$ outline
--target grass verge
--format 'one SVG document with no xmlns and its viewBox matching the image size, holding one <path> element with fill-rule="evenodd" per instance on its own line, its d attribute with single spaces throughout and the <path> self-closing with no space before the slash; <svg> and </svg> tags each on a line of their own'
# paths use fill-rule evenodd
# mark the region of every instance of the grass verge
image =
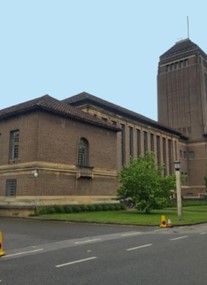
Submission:
<svg viewBox="0 0 207 285">
<path fill-rule="evenodd" d="M 161 215 L 165 215 L 166 219 L 171 219 L 172 225 L 176 225 L 191 224 L 198 223 L 207 222 L 207 205 L 203 205 L 199 206 L 191 206 L 183 207 L 183 217 L 181 221 L 178 220 L 176 208 L 157 210 L 153 211 L 149 214 L 145 214 L 141 213 L 136 210 L 107 211 L 88 212 L 72 213 L 64 214 L 66 213 L 41 215 L 42 218 L 77 222 L 87 222 L 106 223 L 129 224 L 138 225 L 142 225 L 159 226 L 161 222 Z"/>
</svg>

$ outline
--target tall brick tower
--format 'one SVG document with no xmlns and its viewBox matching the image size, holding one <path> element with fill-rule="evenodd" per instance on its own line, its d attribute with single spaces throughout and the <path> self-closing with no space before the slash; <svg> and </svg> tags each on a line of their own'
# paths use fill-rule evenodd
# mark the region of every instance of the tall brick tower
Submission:
<svg viewBox="0 0 207 285">
<path fill-rule="evenodd" d="M 158 119 L 159 123 L 163 124 L 175 129 L 180 132 L 189 137 L 189 141 L 195 141 L 204 140 L 204 137 L 207 133 L 207 54 L 197 45 L 187 38 L 178 42 L 163 54 L 160 57 L 158 69 L 158 75 L 157 79 L 158 83 Z"/>
</svg>

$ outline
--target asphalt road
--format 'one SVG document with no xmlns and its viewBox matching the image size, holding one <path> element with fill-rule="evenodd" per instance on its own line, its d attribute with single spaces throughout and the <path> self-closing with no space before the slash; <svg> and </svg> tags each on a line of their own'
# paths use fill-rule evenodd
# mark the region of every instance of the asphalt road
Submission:
<svg viewBox="0 0 207 285">
<path fill-rule="evenodd" d="M 167 284 L 180 285 L 194 285 L 206 284 L 207 276 L 206 266 L 207 262 L 207 224 L 188 227 L 182 227 L 169 229 L 134 227 L 63 223 L 59 222 L 49 222 L 14 219 L 4 219 L 0 218 L 0 229 L 3 233 L 3 244 L 6 255 L 0 258 L 0 284 L 11 285 L 43 284 L 80 285 L 124 284 L 149 285 Z"/>
</svg>

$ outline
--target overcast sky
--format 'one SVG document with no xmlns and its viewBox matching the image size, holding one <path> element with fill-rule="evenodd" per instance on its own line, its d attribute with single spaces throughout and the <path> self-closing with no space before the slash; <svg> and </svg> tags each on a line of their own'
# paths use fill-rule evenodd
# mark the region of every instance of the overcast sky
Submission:
<svg viewBox="0 0 207 285">
<path fill-rule="evenodd" d="M 48 94 L 60 100 L 64 99 L 84 91 L 153 119 L 157 120 L 157 84 L 156 80 L 159 57 L 162 54 L 178 41 L 187 37 L 187 15 L 189 19 L 189 29 L 190 39 L 207 53 L 207 19 L 206 14 L 207 8 L 206 0 L 191 1 L 187 0 L 175 0 L 171 1 L 161 0 L 29 0 L 0 0 L 0 29 L 1 33 L 0 56 L 0 109 Z"/>
</svg>

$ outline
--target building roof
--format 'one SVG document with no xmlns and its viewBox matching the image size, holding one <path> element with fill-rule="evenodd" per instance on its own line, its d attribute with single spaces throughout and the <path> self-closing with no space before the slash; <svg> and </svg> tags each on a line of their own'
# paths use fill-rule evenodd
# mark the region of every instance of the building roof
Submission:
<svg viewBox="0 0 207 285">
<path fill-rule="evenodd" d="M 139 114 L 122 107 L 114 104 L 102 99 L 90 94 L 86 92 L 83 92 L 68 98 L 62 101 L 63 102 L 71 105 L 77 107 L 85 104 L 86 105 L 93 105 L 104 109 L 115 114 L 123 116 L 141 123 L 167 132 L 172 133 L 185 139 L 188 139 L 179 132 L 175 130 L 160 124 L 158 122 Z"/>
<path fill-rule="evenodd" d="M 54 114 L 59 115 L 72 119 L 80 121 L 85 123 L 94 125 L 114 131 L 119 131 L 121 130 L 117 127 L 112 125 L 100 119 L 82 111 L 79 109 L 64 103 L 63 101 L 60 101 L 48 95 L 44 95 L 44 96 L 16 105 L 0 110 L 0 120 L 9 118 L 24 114 L 30 112 L 39 110 L 42 111 L 49 112 Z"/>
<path fill-rule="evenodd" d="M 160 56 L 160 60 L 164 60 L 169 58 L 170 57 L 175 57 L 178 55 L 182 55 L 182 56 L 187 53 L 187 54 L 192 53 L 197 53 L 195 52 L 201 53 L 206 59 L 207 57 L 207 56 L 205 52 L 197 45 L 188 38 L 177 42 L 176 42 L 174 46 L 173 46 Z"/>
</svg>

